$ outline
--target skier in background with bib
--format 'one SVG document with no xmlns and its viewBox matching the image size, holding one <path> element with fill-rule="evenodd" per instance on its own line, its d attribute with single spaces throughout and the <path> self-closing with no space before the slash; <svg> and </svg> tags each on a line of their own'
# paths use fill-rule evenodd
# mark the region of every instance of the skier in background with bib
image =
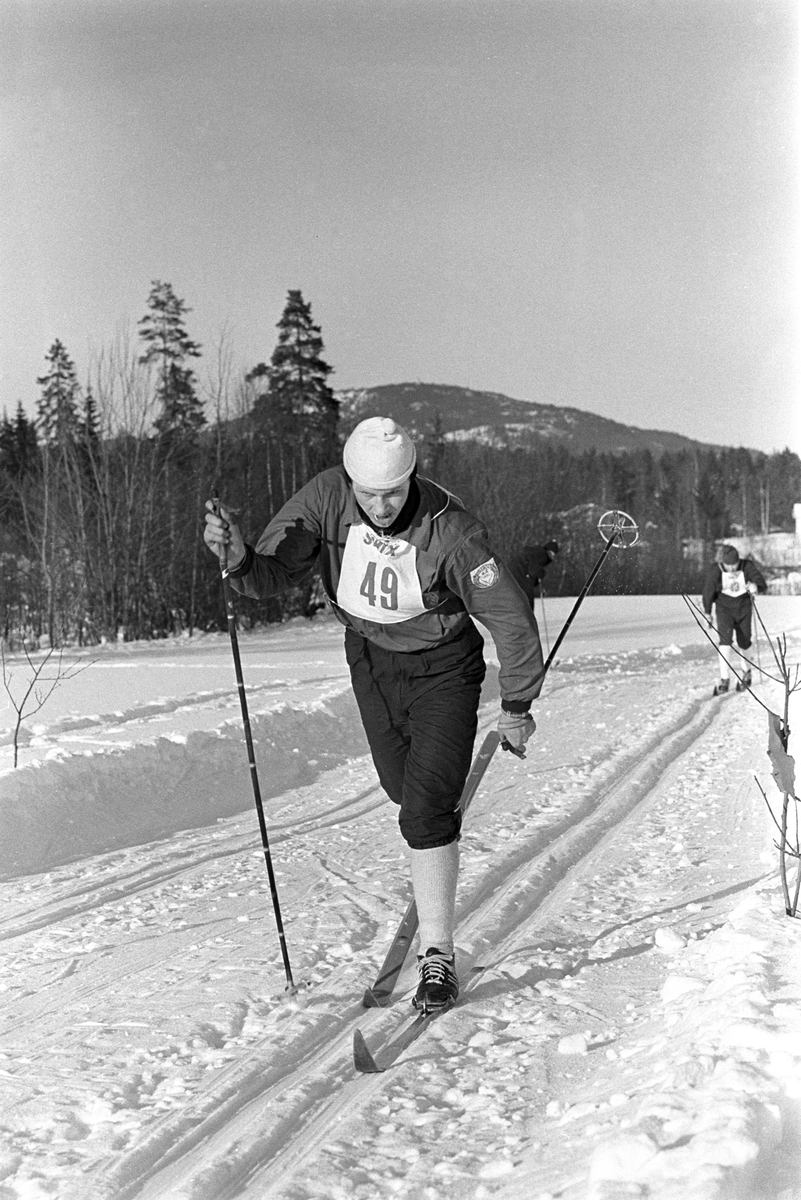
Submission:
<svg viewBox="0 0 801 1200">
<path fill-rule="evenodd" d="M 498 730 L 504 742 L 520 754 L 536 726 L 528 710 L 542 687 L 543 661 L 536 620 L 524 594 L 489 544 L 486 527 L 441 486 L 417 475 L 415 446 L 407 431 L 388 418 L 373 417 L 358 424 L 344 445 L 343 465 L 319 473 L 283 506 L 266 528 L 255 548 L 245 543 L 229 512 L 208 502 L 204 538 L 210 549 L 227 560 L 232 587 L 247 597 L 262 598 L 300 584 L 317 564 L 328 600 L 345 629 L 345 651 L 357 703 L 382 788 L 399 807 L 399 828 L 409 847 L 413 889 L 419 916 L 420 948 L 415 1006 L 429 1012 L 450 1005 L 459 994 L 453 945 L 461 815 L 458 802 L 471 764 L 481 688 L 485 673 L 482 638 L 471 619 L 476 618 L 491 632 L 498 655 L 501 702 Z"/>
<path fill-rule="evenodd" d="M 704 611 L 711 627 L 712 623 L 711 613 L 714 604 L 720 650 L 719 661 L 720 677 L 713 690 L 713 696 L 728 692 L 734 654 L 733 639 L 735 633 L 738 646 L 743 652 L 751 647 L 752 595 L 766 593 L 767 586 L 764 578 L 753 560 L 749 558 L 741 559 L 738 551 L 733 545 L 724 545 L 720 552 L 720 560 L 711 564 L 707 570 L 702 597 Z M 746 668 L 738 682 L 738 691 L 752 683 L 751 667 Z"/>
</svg>

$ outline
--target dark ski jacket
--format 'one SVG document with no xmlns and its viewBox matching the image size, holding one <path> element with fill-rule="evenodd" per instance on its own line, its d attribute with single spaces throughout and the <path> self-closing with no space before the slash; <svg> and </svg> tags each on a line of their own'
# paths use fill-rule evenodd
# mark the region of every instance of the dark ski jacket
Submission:
<svg viewBox="0 0 801 1200">
<path fill-rule="evenodd" d="M 499 658 L 501 699 L 508 711 L 526 711 L 541 690 L 543 661 L 536 620 L 528 603 L 506 567 L 491 550 L 485 525 L 465 510 L 459 500 L 435 483 L 419 477 L 414 481 L 420 497 L 406 529 L 391 536 L 370 526 L 358 505 L 343 466 L 320 472 L 286 503 L 267 526 L 255 548 L 247 546 L 245 559 L 229 575 L 234 588 L 248 597 L 265 598 L 303 582 L 318 563 L 325 592 L 337 617 L 345 626 L 387 650 L 403 652 L 424 651 L 456 639 L 475 617 L 491 632 Z"/>
<path fill-rule="evenodd" d="M 509 557 L 507 563 L 510 571 L 518 584 L 523 590 L 530 602 L 533 602 L 535 589 L 540 583 L 546 570 L 553 560 L 544 547 L 525 545 L 520 552 Z"/>
<path fill-rule="evenodd" d="M 736 618 L 745 615 L 751 608 L 751 598 L 747 587 L 748 583 L 754 583 L 759 594 L 767 593 L 767 584 L 761 572 L 752 558 L 740 559 L 738 572 L 728 573 L 733 577 L 728 581 L 724 581 L 724 573 L 720 563 L 712 563 L 707 569 L 704 582 L 702 599 L 704 612 L 709 616 L 713 605 L 720 606 Z"/>
</svg>

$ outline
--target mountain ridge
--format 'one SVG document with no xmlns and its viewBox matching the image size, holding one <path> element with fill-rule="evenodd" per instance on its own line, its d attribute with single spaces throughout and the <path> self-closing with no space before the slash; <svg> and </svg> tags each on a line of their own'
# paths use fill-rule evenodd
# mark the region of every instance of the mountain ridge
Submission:
<svg viewBox="0 0 801 1200">
<path fill-rule="evenodd" d="M 623 453 L 646 449 L 657 456 L 667 452 L 723 449 L 718 445 L 704 442 L 673 432 L 639 428 L 580 409 L 512 398 L 500 393 L 439 384 L 407 382 L 367 388 L 338 389 L 335 394 L 341 405 L 341 419 L 344 427 L 351 427 L 361 420 L 376 415 L 391 417 L 418 437 L 431 436 L 438 418 L 445 440 L 473 440 L 494 445 L 521 445 L 539 441 L 561 444 L 574 453 L 590 450 Z"/>
</svg>

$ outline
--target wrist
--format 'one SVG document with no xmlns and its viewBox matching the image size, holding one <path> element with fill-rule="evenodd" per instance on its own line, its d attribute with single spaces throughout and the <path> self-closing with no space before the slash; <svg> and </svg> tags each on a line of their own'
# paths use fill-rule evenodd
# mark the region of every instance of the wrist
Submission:
<svg viewBox="0 0 801 1200">
<path fill-rule="evenodd" d="M 244 545 L 244 552 L 239 558 L 235 565 L 227 567 L 227 572 L 229 576 L 238 577 L 248 573 L 252 564 L 253 552 L 252 548 L 246 542 Z"/>
</svg>

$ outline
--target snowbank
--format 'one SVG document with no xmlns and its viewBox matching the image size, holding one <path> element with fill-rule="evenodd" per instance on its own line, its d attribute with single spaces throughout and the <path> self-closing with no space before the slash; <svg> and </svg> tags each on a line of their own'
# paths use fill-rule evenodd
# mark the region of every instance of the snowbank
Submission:
<svg viewBox="0 0 801 1200">
<path fill-rule="evenodd" d="M 86 856 L 171 836 L 174 832 L 207 824 L 248 809 L 254 800 L 241 719 L 233 718 L 216 730 L 172 735 L 105 753 L 68 754 L 59 748 L 44 759 L 2 776 L 2 838 L 0 842 L 0 878 L 47 870 Z M 368 750 L 353 696 L 348 692 L 329 700 L 300 705 L 284 704 L 251 719 L 261 795 L 265 799 L 314 780 L 320 773 Z"/>
</svg>

